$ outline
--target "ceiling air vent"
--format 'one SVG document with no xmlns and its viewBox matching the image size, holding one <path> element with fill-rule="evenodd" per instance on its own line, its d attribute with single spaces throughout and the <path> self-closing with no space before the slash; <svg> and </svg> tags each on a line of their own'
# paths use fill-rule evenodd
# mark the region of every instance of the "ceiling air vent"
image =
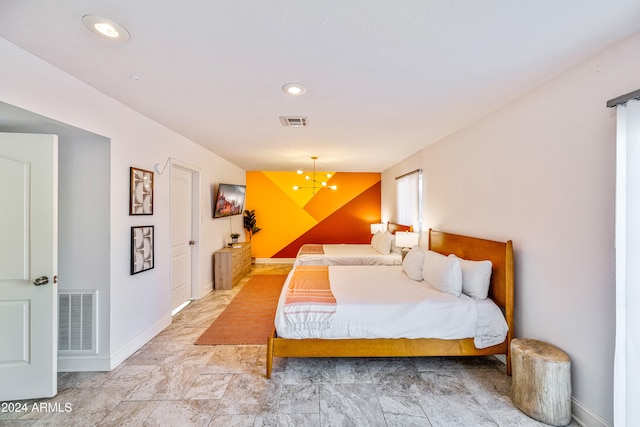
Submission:
<svg viewBox="0 0 640 427">
<path fill-rule="evenodd" d="M 280 120 L 283 126 L 288 127 L 307 127 L 308 123 L 307 117 L 293 116 L 280 116 Z"/>
</svg>

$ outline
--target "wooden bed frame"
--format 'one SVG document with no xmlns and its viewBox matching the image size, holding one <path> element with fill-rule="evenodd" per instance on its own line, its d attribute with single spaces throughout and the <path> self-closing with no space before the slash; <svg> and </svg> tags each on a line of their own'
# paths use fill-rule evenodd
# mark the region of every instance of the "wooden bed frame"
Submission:
<svg viewBox="0 0 640 427">
<path fill-rule="evenodd" d="M 388 222 L 387 225 L 387 231 L 388 231 L 392 234 L 394 234 L 399 231 L 404 232 L 412 232 L 414 228 L 410 225 L 403 225 L 390 222 Z"/>
<path fill-rule="evenodd" d="M 507 374 L 511 376 L 510 344 L 514 328 L 514 278 L 512 241 L 500 242 L 447 233 L 429 229 L 429 249 L 447 255 L 452 253 L 461 258 L 472 260 L 489 260 L 493 263 L 489 296 L 502 310 L 509 328 L 506 339 L 503 343 L 481 349 L 475 348 L 473 338 L 448 340 L 436 339 L 410 339 L 406 338 L 392 339 L 290 339 L 277 337 L 275 329 L 268 340 L 267 351 L 266 377 L 270 379 L 274 357 L 395 357 L 428 356 L 475 356 L 499 354 L 506 354 Z"/>
</svg>

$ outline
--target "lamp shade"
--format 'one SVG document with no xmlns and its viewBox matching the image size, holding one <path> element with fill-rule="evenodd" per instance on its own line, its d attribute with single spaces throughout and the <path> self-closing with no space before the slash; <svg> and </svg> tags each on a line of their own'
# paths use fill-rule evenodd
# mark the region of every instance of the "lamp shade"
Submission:
<svg viewBox="0 0 640 427">
<path fill-rule="evenodd" d="M 384 232 L 386 228 L 385 224 L 381 223 L 376 223 L 378 224 L 371 224 L 370 226 L 371 234 L 374 234 L 379 231 L 382 232 Z"/>
<path fill-rule="evenodd" d="M 395 238 L 396 246 L 406 248 L 411 248 L 418 245 L 419 239 L 419 233 L 415 232 L 395 232 Z"/>
</svg>

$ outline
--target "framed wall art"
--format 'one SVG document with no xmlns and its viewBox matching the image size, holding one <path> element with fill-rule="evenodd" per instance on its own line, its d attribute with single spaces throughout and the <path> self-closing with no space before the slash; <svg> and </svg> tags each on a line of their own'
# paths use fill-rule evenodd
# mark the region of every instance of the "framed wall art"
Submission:
<svg viewBox="0 0 640 427">
<path fill-rule="evenodd" d="M 216 218 L 243 214 L 243 209 L 246 192 L 246 185 L 238 185 L 219 183 L 214 206 L 214 218 Z"/>
<path fill-rule="evenodd" d="M 153 190 L 154 172 L 132 167 L 130 169 L 130 215 L 153 215 Z"/>
<path fill-rule="evenodd" d="M 154 226 L 137 226 L 135 227 L 131 227 L 131 267 L 130 274 L 132 275 L 154 268 Z"/>
</svg>

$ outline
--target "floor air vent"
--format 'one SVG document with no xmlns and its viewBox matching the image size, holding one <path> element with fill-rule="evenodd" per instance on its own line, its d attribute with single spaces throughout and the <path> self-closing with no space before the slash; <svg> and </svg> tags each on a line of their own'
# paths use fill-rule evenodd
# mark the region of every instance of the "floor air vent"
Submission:
<svg viewBox="0 0 640 427">
<path fill-rule="evenodd" d="M 303 117 L 297 116 L 298 117 L 286 116 L 282 116 L 281 115 L 280 120 L 283 126 L 288 127 L 307 127 L 308 122 L 307 117 Z"/>
<path fill-rule="evenodd" d="M 96 352 L 96 317 L 97 291 L 61 291 L 59 294 L 59 318 L 58 351 L 66 353 L 79 353 Z"/>
</svg>

